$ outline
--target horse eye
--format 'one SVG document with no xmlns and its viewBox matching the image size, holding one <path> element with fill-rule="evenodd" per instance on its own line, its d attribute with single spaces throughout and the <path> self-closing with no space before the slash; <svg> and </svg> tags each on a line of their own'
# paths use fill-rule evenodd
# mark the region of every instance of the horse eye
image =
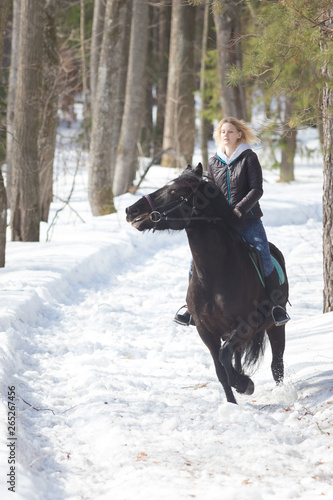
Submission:
<svg viewBox="0 0 333 500">
<path fill-rule="evenodd" d="M 173 188 L 170 192 L 171 195 L 175 195 L 176 194 L 176 190 L 174 189 Z"/>
</svg>

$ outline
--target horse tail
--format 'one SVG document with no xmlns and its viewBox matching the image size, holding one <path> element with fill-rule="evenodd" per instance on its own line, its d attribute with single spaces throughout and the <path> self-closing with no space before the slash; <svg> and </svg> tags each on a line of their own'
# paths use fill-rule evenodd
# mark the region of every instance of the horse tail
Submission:
<svg viewBox="0 0 333 500">
<path fill-rule="evenodd" d="M 244 348 L 244 356 L 243 363 L 246 368 L 254 368 L 256 364 L 260 361 L 261 358 L 264 353 L 265 347 L 265 330 L 259 330 L 248 345 Z"/>
</svg>

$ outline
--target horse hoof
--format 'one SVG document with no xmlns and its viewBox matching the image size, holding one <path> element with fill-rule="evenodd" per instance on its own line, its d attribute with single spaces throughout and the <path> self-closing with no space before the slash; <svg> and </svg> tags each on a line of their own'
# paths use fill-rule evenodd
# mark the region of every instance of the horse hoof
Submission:
<svg viewBox="0 0 333 500">
<path fill-rule="evenodd" d="M 254 391 L 254 386 L 255 388 L 253 381 L 251 380 L 249 380 L 247 387 L 244 394 L 248 395 L 252 395 Z"/>
<path fill-rule="evenodd" d="M 242 385 L 235 386 L 236 389 L 238 393 L 242 394 L 249 395 L 253 394 L 254 390 L 254 384 L 252 380 L 248 377 L 247 376 L 243 376 Z"/>
</svg>

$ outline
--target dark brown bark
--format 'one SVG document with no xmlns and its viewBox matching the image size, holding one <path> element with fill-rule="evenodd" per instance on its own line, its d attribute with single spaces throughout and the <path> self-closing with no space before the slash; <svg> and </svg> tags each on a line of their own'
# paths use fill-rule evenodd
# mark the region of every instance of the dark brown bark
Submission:
<svg viewBox="0 0 333 500">
<path fill-rule="evenodd" d="M 159 5 L 159 19 L 158 26 L 157 53 L 155 57 L 157 72 L 156 99 L 157 110 L 156 119 L 156 123 L 154 137 L 154 157 L 162 150 L 163 135 L 165 112 L 168 76 L 168 65 L 170 38 L 171 16 L 171 3 L 167 0 L 162 0 Z"/>
<path fill-rule="evenodd" d="M 146 157 L 150 157 L 153 137 L 153 118 L 152 114 L 153 108 L 152 82 L 151 73 L 149 73 L 149 68 L 145 78 L 144 100 L 143 111 L 142 115 L 141 136 L 140 142 L 142 151 L 142 155 Z"/>
<path fill-rule="evenodd" d="M 206 108 L 205 97 L 205 71 L 206 67 L 205 60 L 207 56 L 207 47 L 209 27 L 209 16 L 210 6 L 208 2 L 205 5 L 203 25 L 202 40 L 201 60 L 200 77 L 200 97 L 201 101 L 200 118 L 200 142 L 202 159 L 202 163 L 205 171 L 207 170 L 208 160 L 208 134 L 209 122 L 205 118 L 204 113 Z"/>
<path fill-rule="evenodd" d="M 40 211 L 41 221 L 48 222 L 49 211 L 53 196 L 53 166 L 55 150 L 58 118 L 57 114 L 59 98 L 59 59 L 57 45 L 56 23 L 55 18 L 57 0 L 46 0 L 45 9 L 44 41 L 43 46 L 43 70 L 42 81 L 41 106 L 41 119 L 38 140 L 40 192 Z"/>
</svg>

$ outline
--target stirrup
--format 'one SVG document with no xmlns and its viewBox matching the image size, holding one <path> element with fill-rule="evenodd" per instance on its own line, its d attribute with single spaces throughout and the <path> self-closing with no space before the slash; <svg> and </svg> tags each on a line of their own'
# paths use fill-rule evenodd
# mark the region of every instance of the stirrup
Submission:
<svg viewBox="0 0 333 500">
<path fill-rule="evenodd" d="M 278 306 L 273 306 L 271 312 L 272 317 L 276 326 L 280 326 L 286 324 L 290 319 L 290 317 L 285 309 L 281 306 L 277 305 Z"/>
<path fill-rule="evenodd" d="M 178 324 L 182 325 L 183 326 L 188 326 L 190 325 L 195 326 L 195 324 L 192 315 L 188 312 L 186 304 L 180 308 L 179 309 L 174 317 L 174 321 Z M 183 314 L 179 314 L 179 311 L 183 310 L 181 309 L 185 309 L 185 311 Z"/>
</svg>

